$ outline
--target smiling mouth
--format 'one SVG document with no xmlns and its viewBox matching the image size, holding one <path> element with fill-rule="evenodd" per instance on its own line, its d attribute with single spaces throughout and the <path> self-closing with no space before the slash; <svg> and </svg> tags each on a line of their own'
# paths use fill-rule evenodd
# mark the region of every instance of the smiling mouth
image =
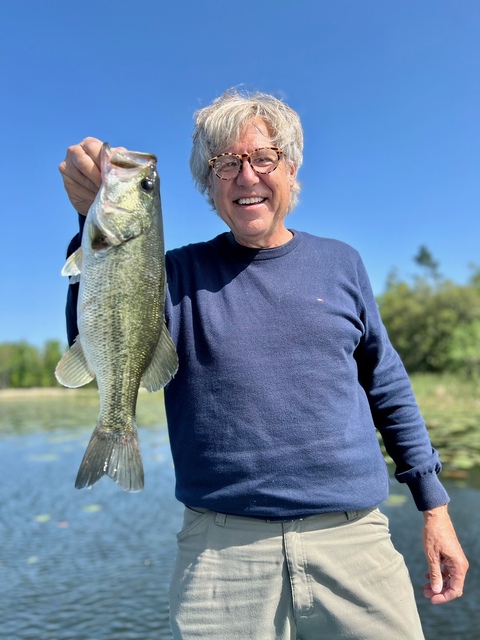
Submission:
<svg viewBox="0 0 480 640">
<path fill-rule="evenodd" d="M 261 203 L 267 200 L 265 199 L 267 198 L 259 197 L 252 197 L 250 198 L 240 198 L 234 201 L 236 203 L 240 205 L 248 205 Z"/>
</svg>

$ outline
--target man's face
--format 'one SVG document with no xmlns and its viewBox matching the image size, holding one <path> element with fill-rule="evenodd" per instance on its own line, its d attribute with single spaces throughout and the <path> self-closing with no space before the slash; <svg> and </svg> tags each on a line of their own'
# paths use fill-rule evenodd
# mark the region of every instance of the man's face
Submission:
<svg viewBox="0 0 480 640">
<path fill-rule="evenodd" d="M 285 228 L 284 221 L 288 209 L 291 189 L 295 182 L 296 169 L 288 166 L 282 158 L 275 170 L 268 174 L 257 174 L 246 160 L 241 171 L 234 179 L 224 180 L 217 177 L 212 170 L 209 179 L 209 192 L 218 214 L 230 228 L 238 243 L 254 248 L 267 248 L 283 244 L 291 238 L 291 233 Z M 242 155 L 258 148 L 274 146 L 265 123 L 260 119 L 255 119 L 248 124 L 239 140 L 227 149 L 221 151 Z"/>
</svg>

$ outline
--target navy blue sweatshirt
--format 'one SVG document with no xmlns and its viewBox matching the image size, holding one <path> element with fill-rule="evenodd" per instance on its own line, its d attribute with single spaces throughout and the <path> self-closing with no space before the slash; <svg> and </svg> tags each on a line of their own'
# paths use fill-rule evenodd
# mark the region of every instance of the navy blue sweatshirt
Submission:
<svg viewBox="0 0 480 640">
<path fill-rule="evenodd" d="M 166 256 L 168 285 L 166 321 L 179 355 L 179 372 L 164 390 L 170 441 L 176 474 L 176 497 L 186 505 L 239 515 L 273 518 L 301 517 L 329 511 L 349 511 L 376 506 L 388 496 L 389 476 L 378 442 L 377 428 L 396 465 L 396 479 L 409 485 L 418 509 L 429 509 L 448 502 L 448 497 L 437 476 L 441 467 L 413 395 L 408 376 L 383 327 L 367 275 L 359 254 L 347 244 L 295 231 L 293 239 L 279 248 L 256 250 L 240 246 L 228 232 L 212 240 L 169 251 Z M 70 338 L 76 331 L 74 316 L 75 295 L 70 295 L 67 311 Z"/>
</svg>

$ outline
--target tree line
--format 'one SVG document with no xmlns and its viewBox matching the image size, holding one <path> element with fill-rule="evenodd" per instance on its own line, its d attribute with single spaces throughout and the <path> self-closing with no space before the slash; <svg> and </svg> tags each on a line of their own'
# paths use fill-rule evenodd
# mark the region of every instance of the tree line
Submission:
<svg viewBox="0 0 480 640">
<path fill-rule="evenodd" d="M 0 344 L 0 389 L 11 388 L 50 387 L 59 386 L 54 375 L 55 368 L 66 348 L 57 340 L 49 340 L 40 348 L 23 341 Z"/>
<path fill-rule="evenodd" d="M 443 277 L 439 269 L 439 265 L 426 246 L 421 246 L 413 260 L 420 272 L 409 279 L 401 279 L 395 269 L 389 274 L 384 291 L 377 299 L 382 317 L 392 342 L 402 359 L 409 373 L 430 372 L 438 373 L 452 372 L 480 379 L 480 266 L 472 265 L 471 276 L 466 285 L 459 285 Z M 0 388 L 17 388 L 58 386 L 54 374 L 54 370 L 64 351 L 64 347 L 58 340 L 48 340 L 41 349 L 24 341 L 0 344 Z"/>
<path fill-rule="evenodd" d="M 383 320 L 392 342 L 402 359 L 409 373 L 426 372 L 440 373 L 447 372 L 459 373 L 469 377 L 480 378 L 480 266 L 471 264 L 471 276 L 466 285 L 461 286 L 442 276 L 439 265 L 426 246 L 421 246 L 414 260 L 420 272 L 409 280 L 401 279 L 394 269 L 388 277 L 384 293 L 378 297 L 378 303 Z"/>
</svg>

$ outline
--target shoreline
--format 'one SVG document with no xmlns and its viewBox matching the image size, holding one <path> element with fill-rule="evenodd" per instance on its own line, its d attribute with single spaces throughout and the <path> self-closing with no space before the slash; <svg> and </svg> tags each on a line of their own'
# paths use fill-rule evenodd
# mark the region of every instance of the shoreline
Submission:
<svg viewBox="0 0 480 640">
<path fill-rule="evenodd" d="M 58 397 L 66 394 L 81 393 L 89 394 L 93 393 L 97 394 L 98 392 L 97 387 L 94 385 L 76 388 L 58 387 L 40 387 L 18 388 L 12 388 L 0 389 L 0 400 L 5 399 L 37 398 L 44 397 Z M 139 395 L 149 395 L 149 392 L 145 388 L 141 387 L 139 390 Z"/>
<path fill-rule="evenodd" d="M 3 398 L 9 399 L 10 398 L 33 397 L 38 397 L 59 396 L 63 394 L 78 391 L 78 389 L 73 389 L 61 387 L 32 387 L 30 388 L 14 388 L 0 389 L 0 400 Z"/>
</svg>

